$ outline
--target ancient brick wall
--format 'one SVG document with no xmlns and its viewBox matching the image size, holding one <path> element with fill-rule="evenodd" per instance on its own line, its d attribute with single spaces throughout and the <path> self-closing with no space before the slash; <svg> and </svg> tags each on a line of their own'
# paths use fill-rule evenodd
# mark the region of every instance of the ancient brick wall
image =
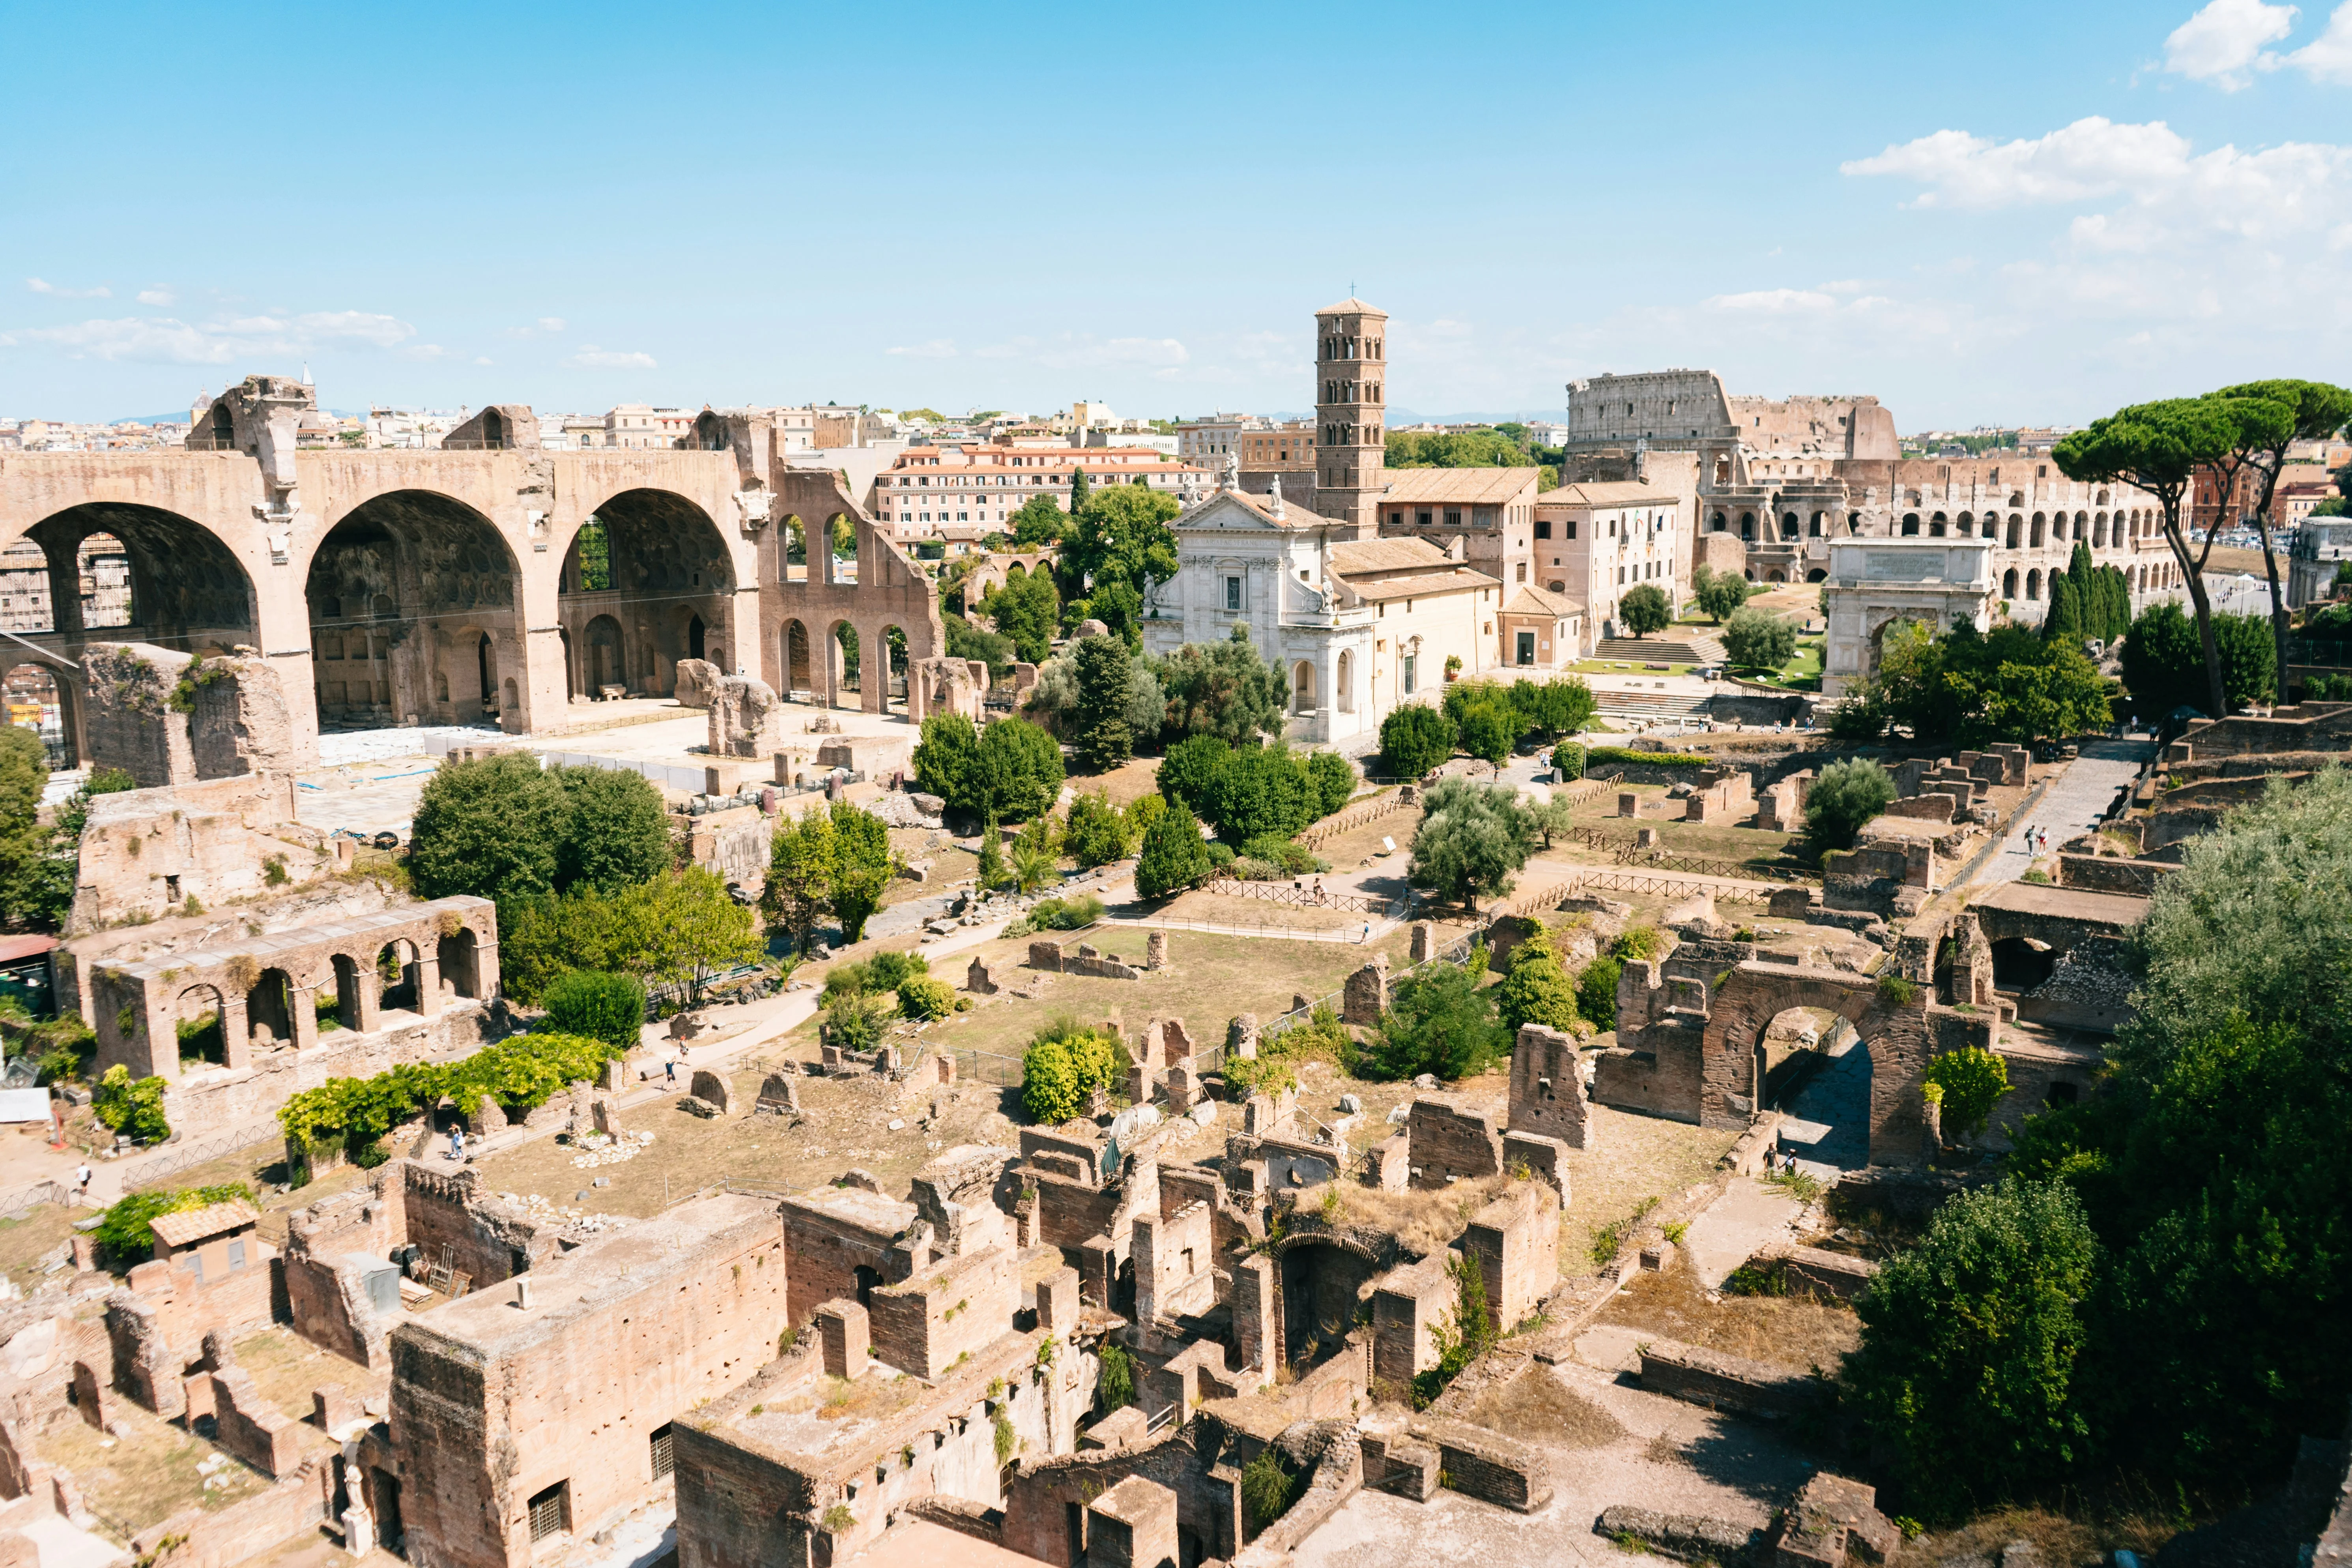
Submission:
<svg viewBox="0 0 2352 1568">
<path fill-rule="evenodd" d="M 866 1300 L 875 1286 L 889 1279 L 891 1245 L 917 1217 L 913 1205 L 852 1188 L 838 1187 L 785 1200 L 781 1209 L 790 1262 L 790 1321 L 795 1325 L 805 1324 L 818 1306 L 830 1300 Z"/>
<path fill-rule="evenodd" d="M 1700 1120 L 1705 1034 L 1704 1019 L 1654 1026 L 1643 1031 L 1640 1049 L 1614 1048 L 1601 1053 L 1591 1093 L 1593 1101 L 1621 1109 L 1640 1110 L 1694 1124 Z"/>
<path fill-rule="evenodd" d="M 1804 1006 L 1832 1012 L 1853 1023 L 1871 1054 L 1873 1070 L 1870 1152 L 1873 1163 L 1910 1164 L 1919 1162 L 1925 1122 L 1920 1088 L 1929 1045 L 1928 987 L 1916 987 L 1910 1002 L 1898 1004 L 1870 976 L 1752 962 L 1737 966 L 1712 998 L 1703 1045 L 1700 1121 L 1702 1126 L 1736 1130 L 1747 1127 L 1757 1107 L 1755 1047 L 1773 1017 L 1790 1007 Z"/>
<path fill-rule="evenodd" d="M 1540 1450 L 1518 1444 L 1493 1431 L 1433 1415 L 1417 1417 L 1409 1429 L 1414 1437 L 1437 1448 L 1451 1489 L 1521 1513 L 1534 1513 L 1549 1501 L 1552 1492 L 1548 1463 Z"/>
<path fill-rule="evenodd" d="M 965 1355 L 1006 1333 L 1020 1299 L 1020 1268 L 1012 1250 L 1001 1247 L 951 1258 L 929 1267 L 905 1284 L 873 1289 L 868 1300 L 873 1353 L 888 1365 L 929 1381 Z"/>
<path fill-rule="evenodd" d="M 406 1241 L 421 1247 L 429 1262 L 447 1261 L 453 1271 L 469 1274 L 477 1289 L 526 1271 L 557 1252 L 553 1236 L 541 1237 L 524 1215 L 486 1190 L 479 1171 L 470 1167 L 446 1172 L 436 1170 L 422 1161 L 398 1161 L 397 1186 L 392 1194 L 404 1211 Z"/>
<path fill-rule="evenodd" d="M 1765 1363 L 1669 1341 L 1653 1341 L 1641 1346 L 1641 1385 L 1645 1389 L 1710 1408 L 1772 1417 L 1792 1416 L 1811 1408 L 1821 1393 L 1811 1377 Z"/>
<path fill-rule="evenodd" d="M 652 1489 L 650 1436 L 703 1400 L 724 1394 L 772 1357 L 786 1320 L 785 1239 L 772 1203 L 730 1195 L 688 1203 L 541 1265 L 525 1279 L 440 1306 L 394 1329 L 390 1424 L 412 1560 L 443 1568 L 503 1568 L 532 1560 L 528 1501 L 551 1488 L 563 1488 L 572 1537 L 584 1539 Z M 515 1305 L 527 1285 L 531 1306 Z"/>
<path fill-rule="evenodd" d="M 333 1468 L 325 1458 L 313 1457 L 263 1492 L 215 1510 L 192 1508 L 138 1532 L 133 1549 L 152 1553 L 168 1536 L 181 1541 L 161 1558 L 173 1568 L 230 1568 L 270 1555 L 271 1551 L 299 1537 L 312 1536 L 327 1520 Z"/>
<path fill-rule="evenodd" d="M 1520 1027 L 1512 1051 L 1507 1127 L 1555 1138 L 1574 1150 L 1588 1148 L 1588 1114 L 1577 1042 L 1568 1035 L 1532 1023 Z"/>
<path fill-rule="evenodd" d="M 1405 1385 L 1417 1374 L 1437 1365 L 1438 1353 L 1430 1330 L 1454 1310 L 1457 1287 L 1446 1271 L 1444 1257 L 1423 1259 L 1394 1268 L 1376 1281 L 1372 1303 L 1371 1373 L 1378 1382 Z"/>
<path fill-rule="evenodd" d="M 1534 1313 L 1557 1284 L 1560 1202 L 1555 1191 L 1543 1182 L 1528 1181 L 1513 1184 L 1508 1193 L 1482 1208 L 1465 1228 L 1460 1241 L 1465 1254 L 1479 1260 L 1489 1308 L 1498 1327 L 1507 1331 Z"/>
<path fill-rule="evenodd" d="M 2179 868 L 2169 863 L 2108 857 L 2063 854 L 2059 858 L 2059 886 L 2142 898 L 2152 897 L 2159 881 Z"/>
<path fill-rule="evenodd" d="M 1415 1187 L 1443 1188 L 1449 1176 L 1465 1181 L 1495 1173 L 1502 1169 L 1499 1117 L 1459 1107 L 1443 1099 L 1423 1095 L 1413 1100 L 1407 1121 Z"/>
<path fill-rule="evenodd" d="M 1238 1487 L 1213 1474 L 1194 1444 L 1194 1427 L 1171 1428 L 1139 1444 L 1116 1450 L 1076 1454 L 1033 1467 L 1024 1465 L 1005 1493 L 1003 1544 L 1009 1549 L 1058 1568 L 1083 1568 L 1087 1543 L 1071 1539 L 1070 1509 L 1075 1504 L 1081 1517 L 1087 1502 L 1128 1477 L 1140 1475 L 1171 1490 L 1176 1496 L 1180 1539 L 1188 1542 L 1187 1561 L 1232 1558 L 1244 1541 Z"/>
</svg>

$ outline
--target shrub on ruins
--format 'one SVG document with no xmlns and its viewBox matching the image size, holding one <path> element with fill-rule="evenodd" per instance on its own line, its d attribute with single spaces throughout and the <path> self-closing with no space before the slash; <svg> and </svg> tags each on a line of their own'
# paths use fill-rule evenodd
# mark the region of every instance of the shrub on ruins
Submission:
<svg viewBox="0 0 2352 1568">
<path fill-rule="evenodd" d="M 992 680 L 1002 679 L 1011 671 L 1017 651 L 1011 638 L 997 633 L 981 630 L 959 615 L 942 612 L 948 657 L 986 663 Z"/>
<path fill-rule="evenodd" d="M 609 893 L 651 879 L 668 868 L 677 858 L 668 816 L 658 791 L 643 775 L 620 770 L 583 766 L 560 766 L 548 770 L 562 788 L 570 809 L 557 849 L 555 885 L 561 890 L 587 885 Z"/>
<path fill-rule="evenodd" d="M 2011 1177 L 1989 1189 L 1953 1197 L 1939 1210 L 1921 1243 L 1890 1259 L 1854 1304 L 1863 1327 L 1860 1348 L 1848 1358 L 1842 1379 L 1846 1401 L 1860 1415 L 1873 1440 L 1893 1453 L 1909 1510 L 1924 1518 L 1953 1518 L 1971 1509 L 2051 1494 L 2089 1457 L 2091 1429 L 2074 1395 L 2088 1334 L 2082 1305 L 2094 1289 L 2100 1247 L 2077 1198 L 2064 1183 L 2031 1183 Z"/>
<path fill-rule="evenodd" d="M 1166 704 L 1166 732 L 1172 735 L 1210 734 L 1237 748 L 1254 743 L 1260 734 L 1282 735 L 1289 689 L 1282 665 L 1259 657 L 1245 624 L 1237 623 L 1225 641 L 1183 646 L 1154 666 Z"/>
<path fill-rule="evenodd" d="M 512 1120 L 525 1116 L 575 1081 L 595 1079 L 604 1062 L 621 1053 L 606 1041 L 552 1032 L 536 1032 L 493 1044 L 456 1061 L 404 1064 L 366 1079 L 337 1078 L 292 1096 L 278 1113 L 297 1185 L 309 1181 L 310 1152 L 339 1146 L 353 1157 L 375 1145 L 386 1133 L 447 1099 L 469 1109 L 488 1096 Z"/>
<path fill-rule="evenodd" d="M 2158 721 L 2179 706 L 2187 706 L 2204 713 L 2211 706 L 2201 641 L 2194 621 L 2175 603 L 2168 601 L 2147 606 L 2133 622 L 2120 651 L 2123 679 L 2138 714 Z M 2211 624 L 2221 663 L 2224 693 L 2232 710 L 2269 698 L 2275 687 L 2276 656 L 2269 625 L 2259 616 L 2216 615 Z"/>
<path fill-rule="evenodd" d="M 1496 1346 L 1501 1336 L 1486 1291 L 1483 1264 L 1465 1250 L 1449 1255 L 1445 1271 L 1454 1286 L 1454 1299 L 1446 1313 L 1430 1325 L 1432 1343 L 1438 1354 L 1437 1365 L 1414 1376 L 1412 1388 L 1414 1407 L 1425 1410 L 1444 1392 L 1460 1372 Z"/>
<path fill-rule="evenodd" d="M 11 760 L 4 808 L 0 808 L 0 918 L 15 928 L 53 931 L 62 928 L 70 911 L 78 879 L 79 844 L 93 797 L 136 789 L 132 775 L 119 768 L 95 767 L 56 810 L 51 827 L 37 823 L 38 798 L 47 782 L 47 754 L 30 731 L 9 725 L 0 740 Z"/>
<path fill-rule="evenodd" d="M 408 864 L 413 890 L 425 900 L 465 894 L 490 898 L 506 907 L 513 900 L 556 890 L 560 854 L 571 816 L 571 800 L 561 779 L 543 770 L 535 755 L 504 752 L 487 758 L 444 763 L 423 789 L 414 818 Z"/>
<path fill-rule="evenodd" d="M 1857 686 L 1832 720 L 1841 738 L 1871 739 L 1889 722 L 1907 729 L 1922 743 L 1951 740 L 1969 746 L 2032 741 L 2105 729 L 2112 721 L 2105 680 L 2075 645 L 2046 643 L 2033 628 L 2005 624 L 1984 635 L 1965 621 L 1939 637 L 1919 623 L 1888 629 L 1882 639 L 1879 671 Z"/>
<path fill-rule="evenodd" d="M 1181 800 L 1152 822 L 1143 836 L 1135 878 L 1138 896 L 1154 900 L 1192 886 L 1207 875 L 1212 866 L 1208 847 L 1202 840 L 1196 818 Z"/>
<path fill-rule="evenodd" d="M 1013 578 L 1001 587 L 992 584 L 983 594 L 978 609 L 992 618 L 995 632 L 1010 639 L 1023 662 L 1043 664 L 1050 650 L 1051 640 L 1058 627 L 1061 604 L 1052 575 L 1043 569 Z"/>
<path fill-rule="evenodd" d="M 1533 815 L 1510 787 L 1448 776 L 1429 788 L 1423 798 L 1423 815 L 1412 838 L 1407 878 L 1413 886 L 1431 889 L 1443 900 L 1462 903 L 1475 911 L 1476 898 L 1506 892 L 1535 847 L 1536 823 Z"/>
<path fill-rule="evenodd" d="M 1498 779 L 1500 766 L 1510 757 L 1522 727 L 1518 713 L 1505 701 L 1491 700 L 1471 703 L 1463 709 L 1455 723 L 1459 747 L 1473 757 L 1488 762 Z"/>
<path fill-rule="evenodd" d="M 936 1020 L 949 1016 L 955 1009 L 956 998 L 953 989 L 946 982 L 925 975 L 908 975 L 895 987 L 901 1016 L 913 1020 Z"/>
<path fill-rule="evenodd" d="M 1053 1126 L 1081 1114 L 1094 1091 L 1123 1087 L 1129 1062 L 1124 1045 L 1066 1015 L 1040 1029 L 1024 1053 L 1023 1102 L 1034 1123 Z"/>
<path fill-rule="evenodd" d="M 1495 1016 L 1492 994 L 1479 987 L 1476 976 L 1468 969 L 1450 964 L 1431 964 L 1402 978 L 1393 986 L 1390 1005 L 1360 1056 L 1360 1072 L 1368 1078 L 1402 1081 L 1427 1072 L 1450 1081 L 1484 1072 L 1498 1056 L 1508 1055 L 1509 1038 Z"/>
<path fill-rule="evenodd" d="M 158 1143 L 170 1137 L 171 1131 L 163 1107 L 164 1079 L 158 1075 L 133 1079 L 127 1066 L 118 1064 L 108 1068 L 93 1089 L 91 1103 L 95 1119 L 110 1130 L 142 1143 Z"/>
<path fill-rule="evenodd" d="M 1972 1045 L 1939 1054 L 1929 1060 L 1924 1073 L 1926 1089 L 1941 1108 L 1941 1125 L 1945 1132 L 1974 1137 L 1983 1132 L 1994 1106 L 2009 1088 L 2004 1059 Z"/>
<path fill-rule="evenodd" d="M 640 1041 L 646 998 L 644 985 L 629 975 L 599 971 L 575 970 L 557 977 L 546 989 L 544 999 L 548 1025 L 557 1032 L 599 1040 L 623 1050 L 634 1048 Z"/>
<path fill-rule="evenodd" d="M 1624 960 L 1615 956 L 1601 956 L 1588 963 L 1579 976 L 1576 994 L 1580 1014 L 1601 1030 L 1613 1030 L 1617 1021 L 1616 994 Z"/>
<path fill-rule="evenodd" d="M 1457 738 L 1454 723 L 1439 710 L 1418 704 L 1407 704 L 1391 712 L 1381 722 L 1381 749 L 1386 773 L 1403 779 L 1418 781 L 1454 755 Z"/>
<path fill-rule="evenodd" d="M 1798 631 L 1794 622 L 1765 611 L 1744 606 L 1733 614 L 1721 637 L 1730 663 L 1744 668 L 1777 670 L 1795 656 Z"/>
<path fill-rule="evenodd" d="M 1895 781 L 1884 766 L 1872 758 L 1853 758 L 1827 764 L 1808 792 L 1805 806 L 1807 835 L 1816 850 L 1851 848 L 1859 831 L 1897 797 Z"/>
<path fill-rule="evenodd" d="M 1239 1489 L 1250 1532 L 1255 1536 L 1277 1521 L 1288 1510 L 1296 1496 L 1298 1483 L 1283 1466 L 1275 1447 L 1268 1446 L 1242 1468 L 1239 1477 Z"/>
<path fill-rule="evenodd" d="M 1564 1031 L 1579 1031 L 1581 1023 L 1573 989 L 1548 932 L 1539 929 L 1524 938 L 1507 955 L 1504 978 L 1495 990 L 1500 1024 L 1515 1037 L 1519 1027 L 1532 1023 Z"/>
<path fill-rule="evenodd" d="M 1663 630 L 1672 620 L 1672 605 L 1664 591 L 1654 584 L 1643 583 L 1630 588 L 1619 604 L 1619 620 L 1637 639 L 1650 633 Z"/>
<path fill-rule="evenodd" d="M 155 1239 L 151 1222 L 169 1215 L 235 1201 L 253 1202 L 256 1194 L 246 1182 L 234 1182 L 187 1188 L 158 1187 L 127 1194 L 104 1211 L 90 1234 L 114 1267 L 125 1269 L 151 1257 Z"/>
</svg>

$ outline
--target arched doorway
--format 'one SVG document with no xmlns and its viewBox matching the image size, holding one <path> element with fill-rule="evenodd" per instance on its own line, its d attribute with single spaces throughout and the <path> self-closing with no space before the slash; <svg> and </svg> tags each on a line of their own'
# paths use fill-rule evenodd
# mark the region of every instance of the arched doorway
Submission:
<svg viewBox="0 0 2352 1568">
<path fill-rule="evenodd" d="M 826 651 L 830 671 L 828 705 L 835 707 L 859 707 L 863 698 L 859 638 L 856 631 L 846 620 L 834 623 L 826 639 Z M 845 700 L 849 693 L 857 693 L 861 701 L 852 702 Z"/>
<path fill-rule="evenodd" d="M 33 732 L 41 741 L 51 770 L 72 767 L 74 754 L 67 716 L 67 690 L 48 666 L 29 661 L 12 668 L 0 679 L 0 693 L 5 693 L 7 722 Z"/>
<path fill-rule="evenodd" d="M 2027 937 L 2009 937 L 1991 942 L 1995 989 L 2017 995 L 2037 989 L 2052 976 L 2059 955 L 2050 944 Z"/>
<path fill-rule="evenodd" d="M 294 1013 L 296 994 L 289 973 L 280 968 L 265 969 L 247 996 L 247 1012 L 250 1042 L 257 1051 L 292 1046 L 298 1038 Z"/>
<path fill-rule="evenodd" d="M 1380 1270 L 1377 1260 L 1350 1247 L 1309 1238 L 1286 1247 L 1281 1256 L 1278 1281 L 1281 1293 L 1282 1355 L 1284 1363 L 1296 1367 L 1311 1366 L 1339 1352 L 1370 1301 L 1372 1282 Z"/>
<path fill-rule="evenodd" d="M 396 726 L 413 719 L 431 722 L 478 722 L 485 699 L 510 671 L 498 669 L 490 633 L 522 647 L 517 563 L 504 538 L 488 519 L 462 502 L 429 490 L 398 490 L 373 498 L 354 508 L 330 531 L 311 557 L 306 584 L 313 650 L 312 673 L 321 730 L 362 730 Z"/>
<path fill-rule="evenodd" d="M 604 695 L 607 688 L 628 689 L 628 672 L 623 651 L 621 623 L 610 614 L 594 616 L 586 627 L 585 670 L 588 685 L 587 696 L 597 697 Z"/>
<path fill-rule="evenodd" d="M 178 1054 L 184 1070 L 196 1063 L 226 1065 L 226 1014 L 221 992 L 210 984 L 191 985 L 179 995 L 176 1005 L 176 1028 Z"/>
<path fill-rule="evenodd" d="M 1780 1139 L 1783 1151 L 1817 1168 L 1816 1174 L 1859 1168 L 1868 1163 L 1872 1078 L 1870 1054 L 1853 1024 L 1832 1009 L 1801 1005 L 1785 1009 L 1767 1021 L 1753 1047 L 1751 1072 L 1752 1100 L 1759 1110 L 1779 1110 L 1785 1114 Z"/>
<path fill-rule="evenodd" d="M 807 628 L 800 619 L 787 620 L 782 631 L 781 665 L 783 694 L 789 698 L 797 698 L 813 691 L 811 650 Z"/>
<path fill-rule="evenodd" d="M 1314 667 L 1311 661 L 1301 660 L 1296 663 L 1292 674 L 1293 697 L 1291 712 L 1296 716 L 1308 716 L 1315 710 Z"/>
<path fill-rule="evenodd" d="M 481 999 L 482 992 L 478 941 L 471 928 L 461 926 L 455 931 L 440 937 L 436 944 L 437 967 L 441 980 L 461 998 Z"/>
<path fill-rule="evenodd" d="M 420 968 L 416 945 L 401 938 L 384 945 L 375 957 L 382 1009 L 420 1012 Z"/>
<path fill-rule="evenodd" d="M 566 567 L 559 581 L 559 620 L 571 630 L 576 646 L 589 645 L 588 625 L 599 616 L 609 619 L 617 632 L 616 662 L 631 692 L 650 697 L 674 693 L 676 663 L 684 658 L 705 659 L 733 674 L 735 648 L 729 632 L 737 578 L 723 534 L 698 504 L 673 491 L 636 488 L 601 500 L 567 546 Z"/>
<path fill-rule="evenodd" d="M 884 711 L 906 711 L 909 710 L 908 670 L 908 645 L 904 628 L 895 624 L 884 626 L 881 637 L 887 658 L 887 670 L 879 709 Z"/>
<path fill-rule="evenodd" d="M 1355 709 L 1353 691 L 1353 650 L 1342 649 L 1339 654 L 1337 666 L 1336 698 L 1338 710 L 1344 713 L 1353 712 Z"/>
</svg>

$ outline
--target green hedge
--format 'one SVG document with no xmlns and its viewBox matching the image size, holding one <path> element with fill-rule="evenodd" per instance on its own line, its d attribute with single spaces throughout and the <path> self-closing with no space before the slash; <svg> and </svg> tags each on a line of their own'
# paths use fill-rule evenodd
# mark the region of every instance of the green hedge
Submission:
<svg viewBox="0 0 2352 1568">
<path fill-rule="evenodd" d="M 535 1110 L 575 1080 L 594 1079 L 604 1062 L 623 1053 L 607 1042 L 572 1035 L 544 1033 L 516 1037 L 455 1062 L 404 1065 L 367 1079 L 337 1078 L 292 1097 L 278 1114 L 290 1153 L 341 1142 L 356 1159 L 392 1129 L 449 1098 L 469 1112 L 486 1094 L 511 1116 Z"/>
</svg>

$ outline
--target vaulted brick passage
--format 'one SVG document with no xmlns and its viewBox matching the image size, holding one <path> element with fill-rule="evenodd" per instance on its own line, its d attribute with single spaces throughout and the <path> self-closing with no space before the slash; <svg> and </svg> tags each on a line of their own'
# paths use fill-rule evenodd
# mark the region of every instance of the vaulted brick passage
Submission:
<svg viewBox="0 0 2352 1568">
<path fill-rule="evenodd" d="M 633 695 L 661 696 L 674 692 L 677 661 L 705 658 L 730 675 L 740 668 L 761 673 L 756 649 L 730 647 L 735 575 L 720 531 L 700 507 L 676 493 L 637 488 L 604 500 L 572 539 L 560 579 L 559 607 L 570 696 L 594 700 L 604 687 L 618 685 Z"/>
<path fill-rule="evenodd" d="M 469 506 L 427 490 L 398 490 L 362 503 L 331 531 L 312 558 L 306 590 L 318 710 L 322 729 L 367 729 L 398 725 L 411 716 L 433 724 L 496 721 L 509 704 L 508 688 L 521 670 L 522 632 L 516 562 L 499 531 Z"/>
</svg>

